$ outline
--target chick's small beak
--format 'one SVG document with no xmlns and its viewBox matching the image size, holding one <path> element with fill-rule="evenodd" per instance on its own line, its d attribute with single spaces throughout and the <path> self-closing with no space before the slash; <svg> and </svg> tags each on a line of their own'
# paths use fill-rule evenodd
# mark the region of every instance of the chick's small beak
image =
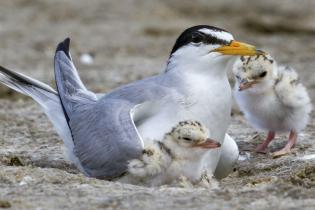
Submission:
<svg viewBox="0 0 315 210">
<path fill-rule="evenodd" d="M 194 147 L 199 147 L 207 149 L 212 149 L 221 147 L 221 144 L 218 142 L 212 139 L 208 138 L 207 137 L 206 141 L 203 141 L 205 142 L 195 144 Z"/>
<path fill-rule="evenodd" d="M 250 88 L 255 84 L 257 83 L 254 81 L 248 81 L 247 79 L 243 79 L 240 84 L 239 87 L 239 91 L 242 91 Z"/>
<path fill-rule="evenodd" d="M 260 54 L 264 54 L 264 52 L 260 50 L 257 50 L 256 47 L 251 45 L 233 40 L 229 45 L 223 46 L 212 51 L 217 52 L 219 52 L 223 54 L 224 55 L 236 55 L 251 56 Z"/>
</svg>

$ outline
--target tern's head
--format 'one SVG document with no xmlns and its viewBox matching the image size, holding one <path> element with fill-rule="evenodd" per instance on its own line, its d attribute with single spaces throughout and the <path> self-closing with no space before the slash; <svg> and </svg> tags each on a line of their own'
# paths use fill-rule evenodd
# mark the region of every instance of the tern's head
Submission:
<svg viewBox="0 0 315 210">
<path fill-rule="evenodd" d="M 170 144 L 175 153 L 179 153 L 182 155 L 186 155 L 183 153 L 188 153 L 192 154 L 195 152 L 200 153 L 204 153 L 211 149 L 217 148 L 221 146 L 220 143 L 210 138 L 209 137 L 209 130 L 196 121 L 192 121 L 188 120 L 189 121 L 184 121 L 180 122 L 177 126 L 173 128 L 171 132 L 166 135 L 166 144 Z"/>
<path fill-rule="evenodd" d="M 241 56 L 235 63 L 233 67 L 233 74 L 235 75 L 236 83 L 240 91 L 247 90 L 245 89 L 250 89 L 250 91 L 259 91 L 272 86 L 274 84 L 277 73 L 277 65 L 274 59 L 268 54 L 263 55 L 249 56 Z"/>
<path fill-rule="evenodd" d="M 222 69 L 230 59 L 232 56 L 239 55 L 255 55 L 261 53 L 260 51 L 256 51 L 255 47 L 241 42 L 235 41 L 232 35 L 228 32 L 222 29 L 216 27 L 204 25 L 199 25 L 187 29 L 179 36 L 171 52 L 167 70 L 169 70 L 177 66 L 181 66 L 186 71 L 197 71 L 199 70 L 204 71 L 210 69 L 215 69 L 215 65 L 219 65 L 219 70 L 222 71 Z"/>
</svg>

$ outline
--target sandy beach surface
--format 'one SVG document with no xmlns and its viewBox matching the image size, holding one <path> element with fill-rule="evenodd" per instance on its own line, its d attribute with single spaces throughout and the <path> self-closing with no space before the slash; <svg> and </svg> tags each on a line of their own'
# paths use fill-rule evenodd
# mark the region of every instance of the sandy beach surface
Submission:
<svg viewBox="0 0 315 210">
<path fill-rule="evenodd" d="M 147 1 L 143 0 L 108 1 L 96 0 L 12 0 L 0 2 L 0 65 L 18 71 L 54 86 L 53 59 L 55 48 L 58 42 L 69 36 L 72 40 L 71 52 L 83 81 L 90 90 L 97 92 L 106 92 L 122 84 L 156 74 L 163 71 L 171 48 L 177 37 L 185 28 L 199 24 L 215 25 L 232 32 L 236 39 L 251 43 L 269 52 L 281 63 L 290 65 L 297 69 L 303 82 L 307 87 L 313 102 L 315 98 L 315 1 L 309 0 L 269 0 L 261 1 L 239 0 L 184 1 L 176 0 Z M 235 209 L 239 210 L 256 209 L 315 209 L 315 148 L 314 143 L 315 129 L 313 112 L 309 126 L 300 134 L 298 143 L 291 154 L 274 160 L 270 155 L 257 154 L 252 152 L 256 145 L 264 139 L 266 133 L 254 131 L 235 106 L 233 110 L 233 120 L 228 132 L 237 140 L 241 153 L 241 157 L 232 174 L 220 182 L 220 188 L 212 191 L 201 188 L 194 189 L 162 187 L 148 188 L 88 178 L 77 171 L 65 158 L 62 140 L 58 137 L 51 124 L 36 103 L 29 98 L 14 92 L 0 85 L 0 208 L 45 210 L 50 209 L 172 209 Z M 279 149 L 286 143 L 287 135 L 282 133 L 270 146 L 270 152 Z"/>
</svg>

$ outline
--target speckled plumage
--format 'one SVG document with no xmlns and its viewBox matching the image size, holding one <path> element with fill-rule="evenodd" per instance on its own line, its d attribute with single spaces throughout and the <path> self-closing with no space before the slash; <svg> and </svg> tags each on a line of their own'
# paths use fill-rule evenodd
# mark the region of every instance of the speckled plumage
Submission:
<svg viewBox="0 0 315 210">
<path fill-rule="evenodd" d="M 145 146 L 143 151 L 142 158 L 131 160 L 128 166 L 128 174 L 119 180 L 121 181 L 136 184 L 141 184 L 149 186 L 156 186 L 166 184 L 172 184 L 185 177 L 185 180 L 193 184 L 199 184 L 203 176 L 206 172 L 203 161 L 205 161 L 205 156 L 208 150 L 220 147 L 220 143 L 216 142 L 211 139 L 209 139 L 211 135 L 206 127 L 202 125 L 197 121 L 182 121 L 175 126 L 170 132 L 166 134 L 162 140 L 149 142 Z M 206 145 L 201 146 L 206 143 L 208 143 L 209 148 L 206 148 Z"/>
<path fill-rule="evenodd" d="M 235 98 L 241 110 L 252 126 L 258 129 L 266 130 L 272 132 L 286 132 L 290 131 L 299 132 L 307 125 L 309 118 L 309 114 L 312 108 L 311 102 L 306 89 L 299 80 L 297 72 L 293 68 L 289 67 L 279 66 L 271 56 L 267 54 L 263 55 L 250 57 L 241 57 L 234 65 L 233 70 L 236 80 L 234 91 Z M 243 86 L 245 89 L 241 90 Z"/>
</svg>

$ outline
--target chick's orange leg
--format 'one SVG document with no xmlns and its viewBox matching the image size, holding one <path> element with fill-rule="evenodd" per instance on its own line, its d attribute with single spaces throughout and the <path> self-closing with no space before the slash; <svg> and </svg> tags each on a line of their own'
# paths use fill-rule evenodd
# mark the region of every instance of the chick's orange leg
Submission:
<svg viewBox="0 0 315 210">
<path fill-rule="evenodd" d="M 270 131 L 269 130 L 268 135 L 266 139 L 263 143 L 258 145 L 255 150 L 258 153 L 264 153 L 268 152 L 266 150 L 270 142 L 274 139 L 275 135 L 275 132 L 274 131 Z"/>
<path fill-rule="evenodd" d="M 291 130 L 289 138 L 287 143 L 284 148 L 280 149 L 282 150 L 277 151 L 272 154 L 273 157 L 279 157 L 287 154 L 291 152 L 291 148 L 296 144 L 297 138 L 297 132 L 293 130 Z"/>
</svg>

